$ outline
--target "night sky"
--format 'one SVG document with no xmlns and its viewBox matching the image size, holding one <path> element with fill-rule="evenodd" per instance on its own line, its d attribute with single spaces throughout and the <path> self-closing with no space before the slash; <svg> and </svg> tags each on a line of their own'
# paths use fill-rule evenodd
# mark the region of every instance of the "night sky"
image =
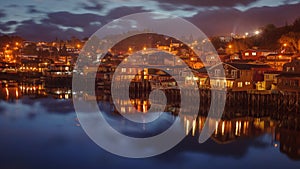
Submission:
<svg viewBox="0 0 300 169">
<path fill-rule="evenodd" d="M 134 13 L 150 11 L 161 12 L 182 17 L 190 21 L 200 28 L 205 33 L 209 36 L 218 35 L 228 35 L 231 33 L 242 33 L 254 31 L 263 26 L 270 23 L 280 26 L 287 24 L 291 24 L 296 18 L 300 17 L 300 0 L 148 0 L 144 1 L 140 0 L 1 0 L 0 11 L 0 34 L 9 34 L 18 35 L 30 40 L 43 40 L 48 41 L 57 39 L 68 39 L 73 36 L 80 38 L 88 37 L 91 35 L 103 25 L 113 20 L 126 15 Z"/>
</svg>

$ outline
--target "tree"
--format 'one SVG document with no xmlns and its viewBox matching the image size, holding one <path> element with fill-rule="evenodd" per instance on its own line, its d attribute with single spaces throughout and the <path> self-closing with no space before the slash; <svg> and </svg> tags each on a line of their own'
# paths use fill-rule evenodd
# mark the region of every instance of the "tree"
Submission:
<svg viewBox="0 0 300 169">
<path fill-rule="evenodd" d="M 299 53 L 300 51 L 300 32 L 289 32 L 289 33 L 282 35 L 280 39 L 279 38 L 279 43 L 284 44 L 285 44 L 289 47 L 291 48 L 294 53 Z"/>
</svg>

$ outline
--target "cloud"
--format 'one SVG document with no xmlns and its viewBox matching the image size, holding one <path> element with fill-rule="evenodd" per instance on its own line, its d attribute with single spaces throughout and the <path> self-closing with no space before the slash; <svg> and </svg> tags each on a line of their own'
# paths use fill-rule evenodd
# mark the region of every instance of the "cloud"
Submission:
<svg viewBox="0 0 300 169">
<path fill-rule="evenodd" d="M 171 4 L 175 6 L 182 5 L 188 5 L 201 7 L 205 6 L 212 7 L 210 6 L 227 7 L 233 7 L 237 5 L 248 5 L 254 2 L 259 1 L 257 0 L 156 0 L 160 3 L 166 3 Z"/>
<path fill-rule="evenodd" d="M 9 21 L 5 23 L 6 25 L 10 26 L 18 24 L 18 22 L 16 21 Z"/>
<path fill-rule="evenodd" d="M 37 8 L 33 5 L 27 5 L 27 9 L 28 7 L 27 12 L 28 13 L 33 14 L 38 13 L 42 13 L 42 11 L 35 9 Z"/>
<path fill-rule="evenodd" d="M 10 31 L 11 30 L 11 26 L 13 26 L 19 23 L 16 21 L 8 21 L 4 23 L 1 23 L 0 21 L 0 30 L 4 31 L 5 32 Z"/>
<path fill-rule="evenodd" d="M 147 10 L 143 10 L 142 7 L 120 7 L 112 10 L 108 12 L 106 16 L 102 16 L 95 14 L 90 13 L 80 14 L 76 14 L 68 12 L 53 12 L 47 14 L 47 18 L 43 19 L 38 22 L 32 19 L 21 22 L 15 30 L 15 34 L 19 35 L 29 40 L 54 40 L 56 37 L 60 39 L 68 39 L 73 36 L 77 36 L 79 38 L 89 37 L 100 28 L 100 26 L 120 17 L 131 14 L 139 12 L 144 12 Z M 3 29 L 8 30 L 10 29 L 8 27 L 3 25 Z"/>
<path fill-rule="evenodd" d="M 252 31 L 267 24 L 272 23 L 278 26 L 283 26 L 286 22 L 291 23 L 299 16 L 298 11 L 300 7 L 300 4 L 286 5 L 271 7 L 262 7 L 252 8 L 245 11 L 244 12 L 234 8 L 221 7 L 217 7 L 213 10 L 196 10 L 197 7 L 189 6 L 179 6 L 179 4 L 184 2 L 181 0 L 176 4 L 167 4 L 173 0 L 166 0 L 157 7 L 162 8 L 167 11 L 182 10 L 189 12 L 194 11 L 196 14 L 190 17 L 185 18 L 197 26 L 205 33 L 209 36 L 218 35 L 228 35 L 232 32 L 237 33 L 242 33 Z M 113 20 L 123 16 L 135 13 L 148 11 L 144 4 L 143 6 L 130 7 L 126 6 L 113 8 L 104 14 L 101 15 L 93 12 L 89 13 L 72 13 L 67 11 L 51 12 L 45 14 L 46 18 L 38 20 L 35 18 L 27 20 L 16 25 L 15 34 L 29 38 L 29 40 L 37 39 L 52 40 L 59 36 L 60 39 L 64 39 L 74 35 L 80 38 L 89 37 L 103 25 Z M 15 26 L 11 23 L 6 25 L 0 22 L 0 29 L 3 31 L 14 30 Z M 85 5 L 97 4 L 93 0 Z M 238 3 L 238 0 L 234 1 L 230 1 L 233 5 L 233 2 Z M 42 34 L 38 34 L 35 32 L 45 32 Z M 250 1 L 245 1 L 244 3 L 250 3 Z M 224 6 L 230 4 L 229 3 L 223 4 Z M 32 6 L 27 6 L 27 8 L 32 8 Z M 200 3 L 208 2 L 206 0 Z M 188 0 L 187 3 L 192 4 Z M 73 34 L 69 36 L 67 33 Z M 107 9 L 109 7 L 103 6 Z M 4 17 L 5 13 L 2 12 Z"/>
<path fill-rule="evenodd" d="M 80 36 L 81 38 L 81 32 L 79 32 L 71 28 L 65 30 L 60 28 L 56 25 L 49 23 L 44 22 L 40 23 L 36 23 L 35 21 L 31 20 L 26 20 L 21 23 L 16 29 L 14 34 L 19 35 L 29 40 L 34 40 L 38 41 L 39 40 L 43 40 L 48 41 L 55 40 L 55 38 L 64 39 L 69 39 L 73 36 Z"/>
<path fill-rule="evenodd" d="M 91 5 L 84 3 L 80 3 L 80 5 L 81 5 L 83 9 L 94 11 L 101 11 L 105 6 L 102 4 L 98 2 L 93 0 L 89 0 L 89 1 L 91 4 Z"/>
<path fill-rule="evenodd" d="M 116 8 L 112 9 L 114 10 L 108 11 L 110 12 L 106 15 L 106 19 L 110 20 L 115 19 L 128 15 L 136 13 L 145 12 L 149 11 L 148 10 L 144 10 L 143 7 L 120 7 Z"/>
<path fill-rule="evenodd" d="M 68 12 L 55 12 L 53 13 L 49 13 L 47 19 L 42 20 L 42 22 L 47 23 L 56 24 L 64 26 L 73 27 L 84 27 L 88 25 L 89 25 L 90 22 L 101 21 L 103 20 L 103 17 L 95 14 L 75 14 Z"/>
<path fill-rule="evenodd" d="M 16 4 L 9 4 L 11 5 L 7 5 L 6 7 L 11 8 L 16 8 L 20 6 Z"/>
<path fill-rule="evenodd" d="M 6 16 L 6 14 L 4 12 L 0 11 L 0 18 L 2 18 Z"/>
</svg>

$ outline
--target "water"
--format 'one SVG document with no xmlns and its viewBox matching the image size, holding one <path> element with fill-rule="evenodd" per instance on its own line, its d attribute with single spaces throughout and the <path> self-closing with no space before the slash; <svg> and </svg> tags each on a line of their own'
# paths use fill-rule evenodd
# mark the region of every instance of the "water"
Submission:
<svg viewBox="0 0 300 169">
<path fill-rule="evenodd" d="M 193 129 L 182 142 L 166 153 L 154 157 L 143 159 L 130 159 L 117 156 L 105 151 L 99 147 L 85 134 L 78 121 L 72 103 L 70 92 L 68 88 L 60 88 L 46 89 L 42 86 L 24 86 L 20 85 L 15 87 L 2 87 L 0 91 L 0 95 L 2 99 L 0 102 L 0 169 L 6 169 L 13 168 L 17 169 L 54 168 L 92 169 L 119 168 L 164 168 L 168 169 L 219 168 L 300 168 L 300 141 L 300 134 L 298 130 L 282 127 L 283 123 L 279 120 L 275 120 L 267 117 L 261 118 L 256 118 L 244 117 L 240 118 L 223 120 L 218 124 L 218 128 L 210 140 L 201 145 L 197 141 L 198 132 L 201 130 L 201 123 L 205 121 L 205 117 L 199 117 L 196 122 L 188 122 L 193 125 Z M 164 113 L 164 119 L 167 123 L 163 125 L 154 122 L 151 126 L 135 125 L 128 123 L 124 123 L 124 119 L 116 113 L 106 112 L 109 118 L 114 120 L 108 121 L 120 131 L 129 135 L 144 137 L 161 132 L 176 118 L 180 118 L 183 130 L 187 122 L 192 118 L 187 115 L 175 116 L 170 113 Z M 100 101 L 99 106 L 110 106 L 112 103 L 105 101 Z"/>
</svg>

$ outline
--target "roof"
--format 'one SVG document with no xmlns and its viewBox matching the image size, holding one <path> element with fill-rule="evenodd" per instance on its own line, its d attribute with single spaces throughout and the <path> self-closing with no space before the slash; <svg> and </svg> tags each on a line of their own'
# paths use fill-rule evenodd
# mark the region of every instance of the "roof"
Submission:
<svg viewBox="0 0 300 169">
<path fill-rule="evenodd" d="M 238 69 L 243 70 L 250 70 L 254 68 L 271 68 L 271 67 L 270 65 L 262 64 L 257 64 L 241 63 L 225 63 L 232 66 Z"/>
<path fill-rule="evenodd" d="M 281 71 L 268 71 L 264 72 L 264 74 L 281 74 L 283 72 Z"/>
<path fill-rule="evenodd" d="M 293 78 L 299 78 L 300 77 L 300 73 L 294 73 L 288 72 L 284 72 L 280 74 L 276 77 L 280 77 Z"/>
</svg>

